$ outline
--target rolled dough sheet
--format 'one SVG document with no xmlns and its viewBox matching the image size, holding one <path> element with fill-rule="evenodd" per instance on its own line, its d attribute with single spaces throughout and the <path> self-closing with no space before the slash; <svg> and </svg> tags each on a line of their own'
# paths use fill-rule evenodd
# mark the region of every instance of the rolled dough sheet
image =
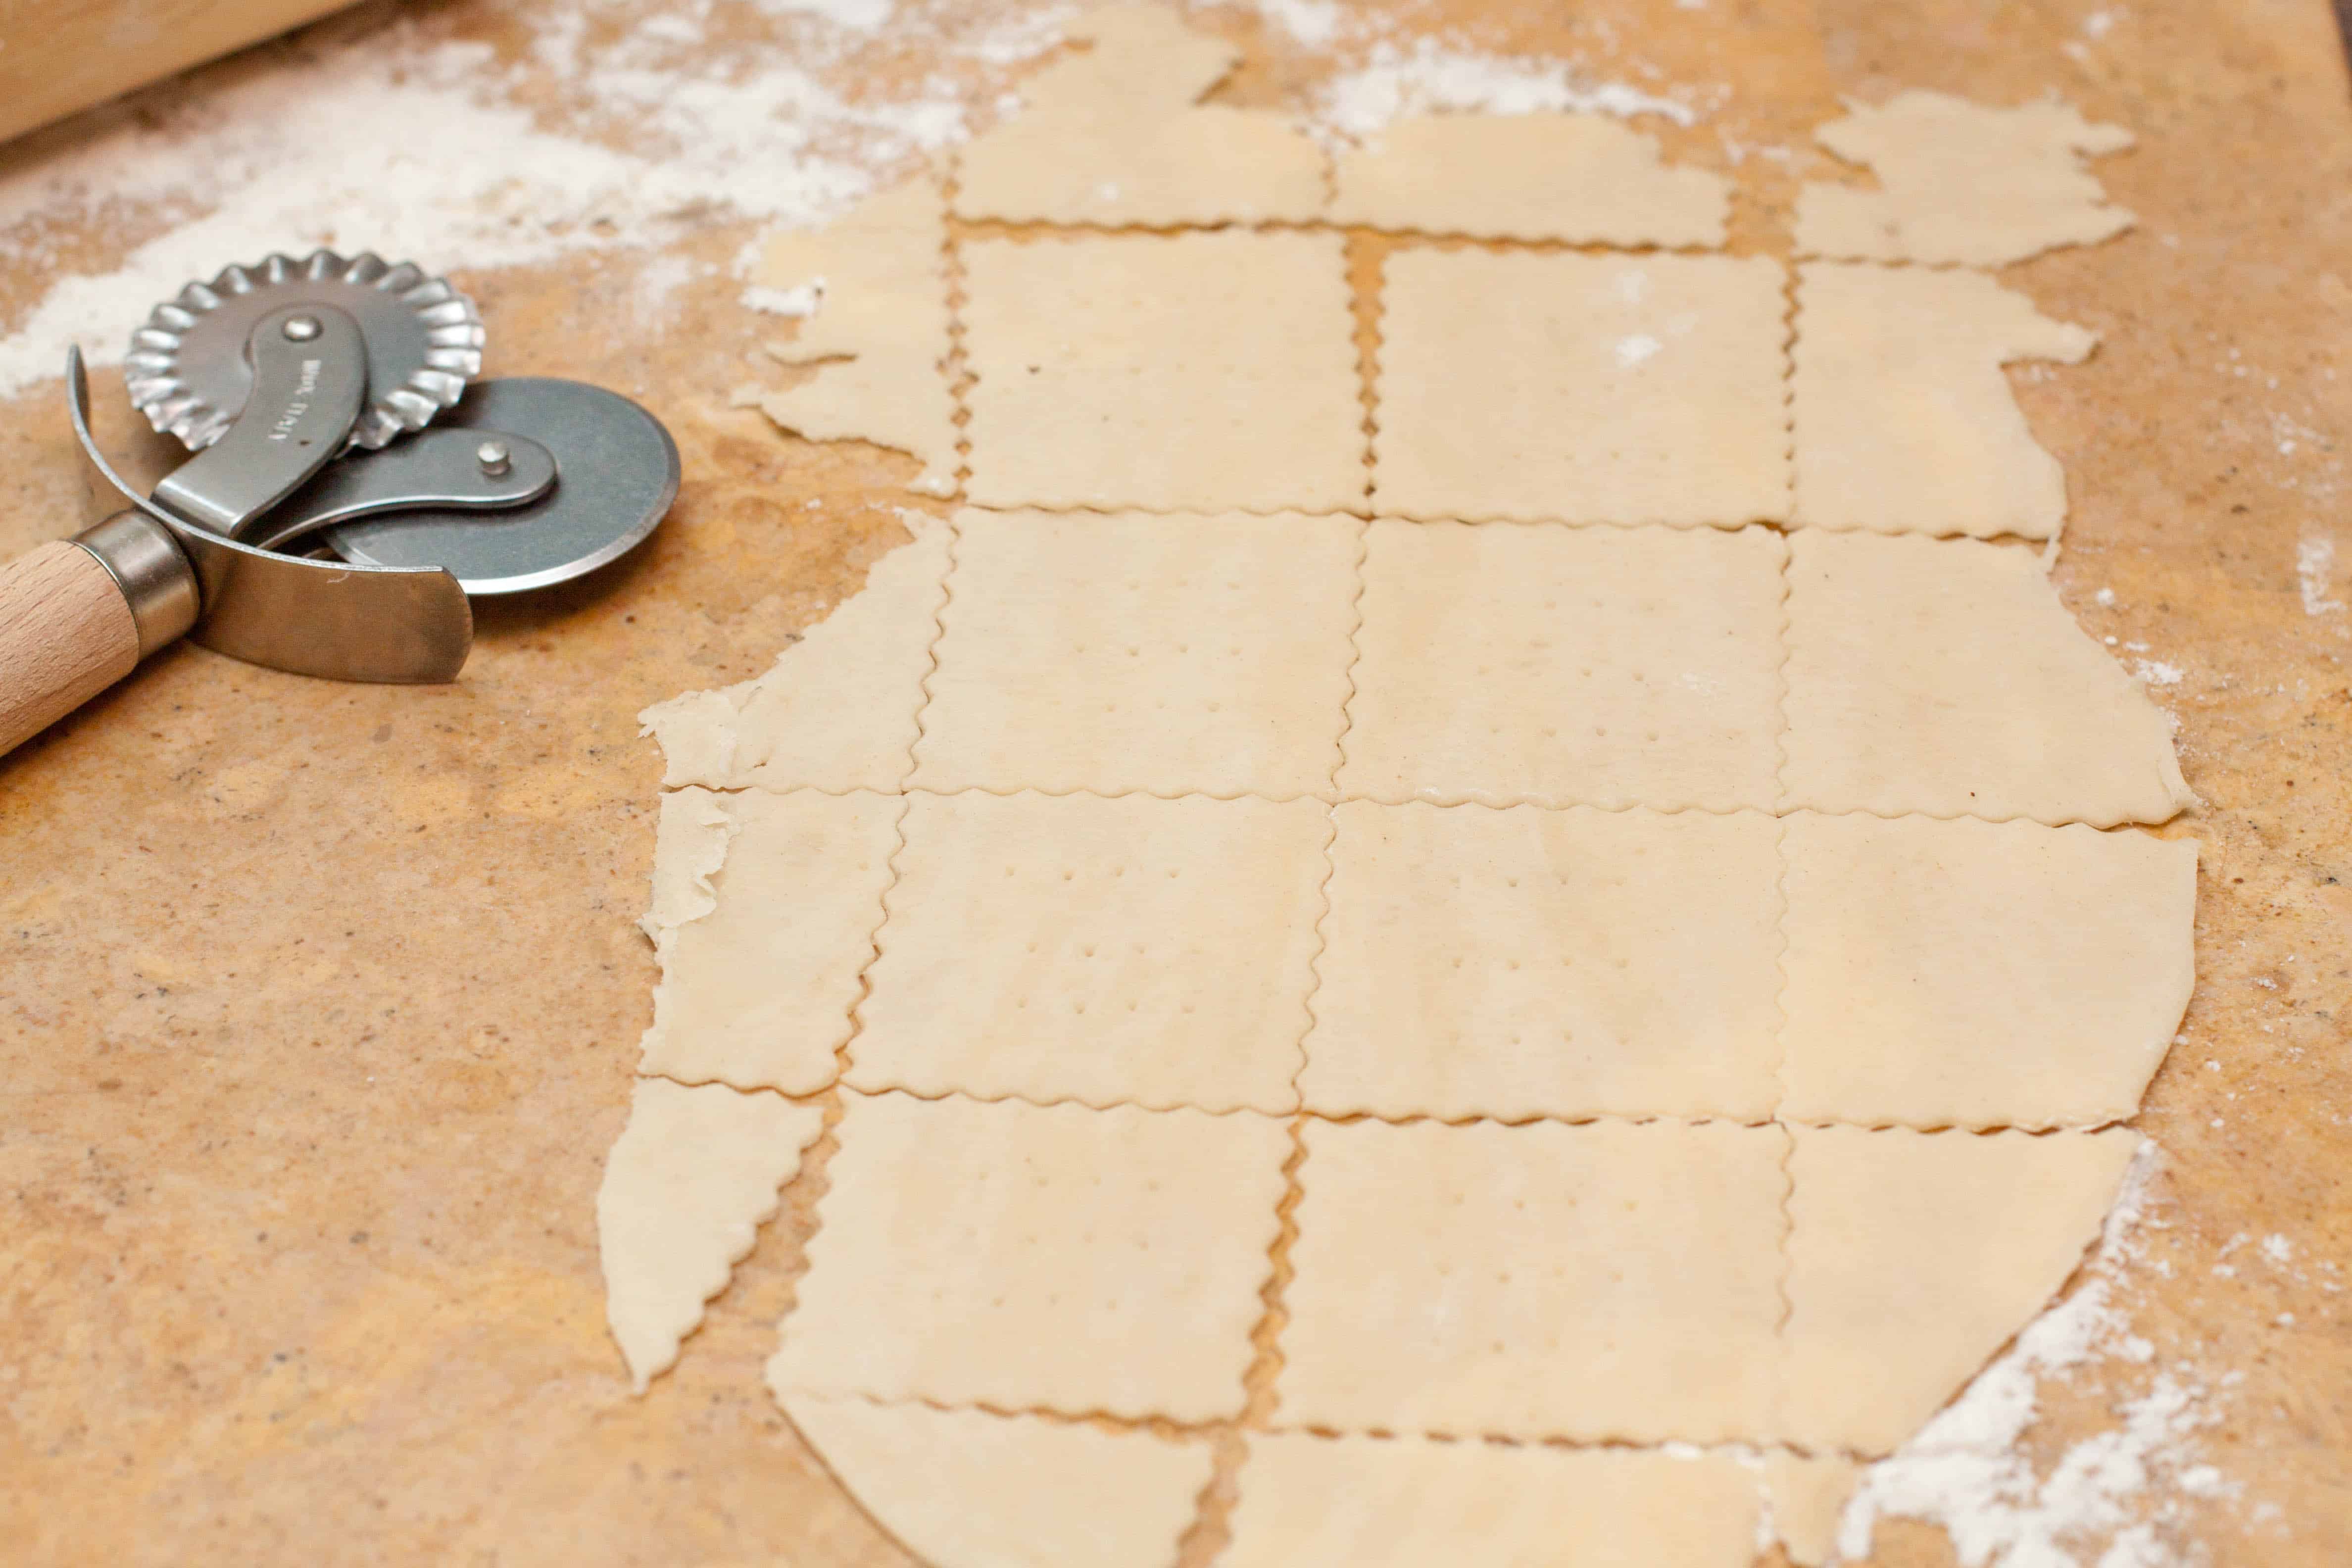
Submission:
<svg viewBox="0 0 2352 1568">
<path fill-rule="evenodd" d="M 661 924 L 656 897 L 656 952 L 662 973 L 638 1070 L 688 1083 L 725 1082 L 739 1089 L 774 1089 L 788 1094 L 812 1093 L 832 1082 L 877 927 L 904 801 L 887 795 L 749 792 L 722 795 L 688 788 L 665 800 L 664 837 L 656 845 L 656 889 L 665 884 L 664 858 L 679 858 L 698 868 L 708 862 L 710 832 L 725 832 L 723 861 L 707 878 L 710 908 L 673 924 Z M 706 824 L 717 813 L 721 826 L 698 827 L 691 837 L 667 832 L 673 816 Z"/>
<path fill-rule="evenodd" d="M 1327 807 L 1313 800 L 999 795 L 975 791 L 910 800 L 901 853 L 845 1081 L 861 1089 L 1113 1104 L 1281 1112 L 1294 1109 L 1331 830 Z"/>
<path fill-rule="evenodd" d="M 1146 1432 L 1114 1432 L 1087 1423 L 789 1394 L 780 1400 L 786 1414 L 843 1485 L 895 1537 L 933 1568 L 1148 1568 L 1171 1562 L 1213 1472 L 1210 1445 L 1201 1437 L 1163 1438 Z"/>
<path fill-rule="evenodd" d="M 1353 694 L 1339 784 L 1343 795 L 1391 801 L 1769 809 L 1777 793 L 1786 544 L 1770 530 L 1697 531 L 1420 524 L 1383 519 L 1369 528 Z"/>
<path fill-rule="evenodd" d="M 1230 231 L 974 241 L 965 245 L 964 345 L 974 382 L 970 389 L 971 500 L 982 506 L 1122 509 L 1199 512 L 1360 510 L 1366 490 L 1364 418 L 1342 237 L 1335 233 Z"/>
<path fill-rule="evenodd" d="M 1763 1456 L 1763 1473 L 1774 1529 L 1790 1561 L 1803 1568 L 1821 1568 L 1833 1558 L 1841 1516 L 1863 1473 L 1860 1467 L 1840 1457 L 1812 1458 L 1777 1449 Z"/>
<path fill-rule="evenodd" d="M 1787 518 L 1790 508 L 1789 429 L 1785 381 L 1788 310 L 1781 268 L 1769 258 L 1658 255 L 1621 256 L 1405 248 L 1386 258 L 1381 287 L 1372 496 L 1376 510 L 1418 518 L 1729 526 Z"/>
<path fill-rule="evenodd" d="M 966 512 L 957 518 L 960 539 L 912 784 L 921 789 L 1265 795 L 1271 799 L 1328 794 L 1345 717 L 1362 525 L 1352 518 Z"/>
<path fill-rule="evenodd" d="M 1937 1133 L 1826 1127 L 1797 1129 L 1790 1169 L 1789 1305 L 1782 1359 L 1781 1435 L 1799 1448 L 1881 1456 L 1906 1440 L 2059 1291 L 2096 1237 L 2141 1141 L 2137 1131 Z"/>
<path fill-rule="evenodd" d="M 779 1189 L 797 1173 L 803 1152 L 822 1131 L 823 1110 L 769 1092 L 745 1094 L 720 1085 L 689 1087 L 657 1079 L 641 1079 L 635 1087 L 628 1122 L 608 1155 L 596 1205 L 609 1323 L 639 1392 L 675 1362 L 680 1342 L 702 1322 L 705 1302 L 724 1289 L 734 1263 L 751 1252 L 759 1225 L 776 1213 Z"/>
<path fill-rule="evenodd" d="M 1664 165 L 1655 139 L 1601 114 L 1532 113 L 1507 115 L 1455 114 L 1402 119 L 1385 128 L 1369 146 L 1338 158 L 1329 221 L 1388 230 L 1486 237 L 1715 248 L 1724 244 L 1730 183 L 1709 171 Z"/>
<path fill-rule="evenodd" d="M 2192 987 L 2197 844 L 2136 834 L 2014 822 L 1799 814 L 1787 819 L 1786 1100 L 1781 1114 L 1794 1120 L 1976 1128 L 2095 1126 L 2132 1116 L 2179 1024 Z"/>
<path fill-rule="evenodd" d="M 2000 367 L 2025 358 L 2078 363 L 2097 341 L 2088 331 L 2042 317 L 2029 300 L 1979 274 L 1955 270 L 1812 262 L 1801 268 L 1793 375 L 1797 523 L 1839 529 L 1941 535 L 2053 537 L 2066 516 L 2065 479 L 2058 461 L 2034 441 Z"/>
<path fill-rule="evenodd" d="M 1755 1441 L 1769 1429 L 1782 1293 L 1786 1132 L 1719 1122 L 1336 1123 L 1309 1119 L 1303 1131 L 1305 1151 L 1274 1420 L 1284 1428 L 1591 1441 Z"/>
<path fill-rule="evenodd" d="M 776 1394 L 858 1394 L 887 1401 L 1203 1421 L 1237 1415 L 1270 1263 L 1291 1140 L 1284 1121 L 1250 1113 L 1156 1112 L 847 1093 L 806 1273 L 768 1374 Z"/>
<path fill-rule="evenodd" d="M 1996 267 L 2060 246 L 2095 243 L 2124 231 L 2135 221 L 2128 211 L 2107 203 L 2099 182 L 2082 166 L 2084 156 L 2119 152 L 2133 143 L 2123 127 L 2089 122 L 2069 105 L 2049 100 L 2008 108 L 1986 106 L 1941 93 L 1913 89 L 1818 128 L 1816 139 L 1844 161 L 1867 167 L 1877 176 L 1877 191 L 1843 184 L 1808 183 L 1800 189 L 1795 239 L 1801 256 Z"/>
<path fill-rule="evenodd" d="M 1768 815 L 1390 805 L 1351 801 L 1337 808 L 1327 932 L 1300 1088 L 1310 1109 L 1330 1115 L 1472 1117 L 1710 1116 L 1769 1120 L 1779 1098 L 1780 824 Z"/>
<path fill-rule="evenodd" d="M 1304 1434 L 1267 1433 L 1250 1436 L 1223 1568 L 1356 1568 L 1373 1563 L 1475 1565 L 1489 1568 L 1748 1568 L 1755 1552 L 1759 1498 L 1752 1477 L 1729 1456 L 1429 1440 L 1416 1436 L 1332 1438 Z"/>
<path fill-rule="evenodd" d="M 2194 803 L 2174 756 L 2169 721 L 2143 691 L 2068 616 L 2033 553 L 1992 544 L 1800 531 L 1790 539 L 1784 806 L 1823 811 L 2089 823 L 2164 822 Z"/>
</svg>

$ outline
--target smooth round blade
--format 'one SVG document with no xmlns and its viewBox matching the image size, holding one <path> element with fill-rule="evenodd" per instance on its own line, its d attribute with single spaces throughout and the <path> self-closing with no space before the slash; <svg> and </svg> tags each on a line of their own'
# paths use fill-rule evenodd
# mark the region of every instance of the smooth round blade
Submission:
<svg viewBox="0 0 2352 1568">
<path fill-rule="evenodd" d="M 553 489 L 534 503 L 498 512 L 404 511 L 330 526 L 320 536 L 343 559 L 364 565 L 446 567 L 470 596 L 488 596 L 530 591 L 576 578 L 619 557 L 651 533 L 674 500 L 681 476 L 677 449 L 663 425 L 625 396 L 584 383 L 524 376 L 477 383 L 438 425 L 482 431 L 486 441 L 499 431 L 526 436 L 546 447 L 557 459 Z"/>
</svg>

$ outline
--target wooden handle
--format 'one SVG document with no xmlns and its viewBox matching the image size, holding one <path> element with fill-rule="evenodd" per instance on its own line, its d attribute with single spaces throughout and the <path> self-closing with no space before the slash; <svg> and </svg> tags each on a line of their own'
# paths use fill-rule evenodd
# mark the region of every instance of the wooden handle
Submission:
<svg viewBox="0 0 2352 1568">
<path fill-rule="evenodd" d="M 0 755 L 9 751 L 130 673 L 139 661 L 141 645 L 131 605 L 110 573 L 88 550 L 61 540 L 42 546 L 0 570 Z"/>
</svg>

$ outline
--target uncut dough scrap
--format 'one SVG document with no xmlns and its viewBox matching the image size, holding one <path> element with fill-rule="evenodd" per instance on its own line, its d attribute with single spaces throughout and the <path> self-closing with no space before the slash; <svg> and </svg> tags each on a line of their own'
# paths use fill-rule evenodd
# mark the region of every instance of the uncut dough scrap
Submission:
<svg viewBox="0 0 2352 1568">
<path fill-rule="evenodd" d="M 2029 358 L 2074 363 L 2087 357 L 2097 341 L 2088 331 L 2043 317 L 2025 297 L 1973 272 L 1814 262 L 1800 268 L 1798 330 L 1793 353 L 1795 523 L 1836 529 L 1984 537 L 2007 534 L 2039 540 L 2056 534 L 2066 513 L 2065 479 L 2059 462 L 2034 441 L 2000 368 L 2005 363 Z"/>
<path fill-rule="evenodd" d="M 1435 1442 L 1410 1435 L 1382 1439 L 1268 1433 L 1250 1435 L 1229 1551 L 1219 1559 L 1222 1568 L 1356 1568 L 1373 1563 L 1429 1564 L 1472 1563 L 1514 1568 L 1573 1562 L 1577 1568 L 1748 1568 L 1753 1558 L 1759 1500 L 1753 1480 L 1729 1456 L 1507 1446 L 1475 1441 Z"/>
<path fill-rule="evenodd" d="M 1212 1471 L 1209 1444 L 1023 1416 L 787 1394 L 779 1400 L 786 1414 L 841 1482 L 908 1547 L 927 1562 L 961 1568 L 1091 1568 L 1169 1563 Z"/>
<path fill-rule="evenodd" d="M 1069 26 L 1066 37 L 1092 47 L 1046 67 L 1021 84 L 1026 109 L 977 139 L 959 159 L 955 211 L 962 218 L 1075 224 L 1162 226 L 1308 219 L 1324 204 L 1324 160 L 1313 142 L 1279 113 L 1194 104 L 1237 65 L 1241 53 L 1221 40 L 1190 31 L 1163 5 L 1128 5 L 1097 10 Z"/>
<path fill-rule="evenodd" d="M 768 1373 L 776 1394 L 858 1394 L 883 1400 L 1200 1421 L 1237 1414 L 1274 1240 L 1290 1140 L 1284 1121 L 1250 1113 L 1158 1112 L 847 1093 L 806 1272 Z"/>
<path fill-rule="evenodd" d="M 1308 1107 L 1328 1115 L 1491 1117 L 1651 1115 L 1769 1119 L 1778 1099 L 1780 823 L 1760 813 L 1449 808 L 1349 802 L 1337 808 L 1327 931 L 1300 1087 Z"/>
<path fill-rule="evenodd" d="M 1715 248 L 1724 243 L 1729 185 L 1719 174 L 1663 164 L 1655 140 L 1603 115 L 1537 112 L 1505 116 L 1454 114 L 1403 119 L 1381 131 L 1371 146 L 1339 158 L 1329 219 L 1335 223 L 1429 234 Z"/>
<path fill-rule="evenodd" d="M 2122 127 L 2089 122 L 2069 106 L 2053 101 L 2000 109 L 1916 89 L 1817 129 L 1816 139 L 1844 161 L 1867 166 L 1878 176 L 1878 191 L 1827 183 L 1806 183 L 1798 196 L 1795 241 L 1801 256 L 1996 267 L 2057 247 L 2102 241 L 2132 226 L 2133 215 L 2106 202 L 2100 183 L 2082 167 L 2083 156 L 2116 153 L 2132 145 L 2133 136 Z"/>
<path fill-rule="evenodd" d="M 859 1089 L 1003 1098 L 1277 1112 L 1294 1109 L 1330 829 L 1325 807 L 1310 800 L 999 795 L 975 791 L 910 800 L 901 853 L 845 1081 Z"/>
<path fill-rule="evenodd" d="M 2195 802 L 2178 769 L 2168 718 L 2064 610 L 2035 554 L 1991 544 L 1800 530 L 1790 540 L 1783 806 L 1825 811 L 2085 822 L 2095 826 L 2165 822 Z"/>
<path fill-rule="evenodd" d="M 608 1155 L 597 1202 L 600 1246 L 610 1326 L 628 1364 L 637 1393 L 675 1362 L 680 1341 L 702 1321 L 705 1302 L 726 1286 L 733 1265 L 751 1250 L 758 1225 L 777 1211 L 779 1188 L 797 1173 L 802 1153 L 822 1131 L 823 1110 L 767 1092 L 745 1094 L 719 1085 L 692 1087 L 646 1078 L 635 1084 L 628 1123 Z"/>
</svg>

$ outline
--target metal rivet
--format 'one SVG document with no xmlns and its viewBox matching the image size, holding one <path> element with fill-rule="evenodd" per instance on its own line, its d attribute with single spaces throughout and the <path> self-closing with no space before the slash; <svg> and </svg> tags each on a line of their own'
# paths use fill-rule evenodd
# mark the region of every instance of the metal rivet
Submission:
<svg viewBox="0 0 2352 1568">
<path fill-rule="evenodd" d="M 282 329 L 284 336 L 289 340 L 299 342 L 307 342 L 319 337 L 321 330 L 319 320 L 307 316 L 295 316 L 286 320 Z"/>
<path fill-rule="evenodd" d="M 485 474 L 494 477 L 502 476 L 508 472 L 510 465 L 510 453 L 506 442 L 496 440 L 485 440 L 478 446 L 476 455 L 480 467 Z"/>
</svg>

